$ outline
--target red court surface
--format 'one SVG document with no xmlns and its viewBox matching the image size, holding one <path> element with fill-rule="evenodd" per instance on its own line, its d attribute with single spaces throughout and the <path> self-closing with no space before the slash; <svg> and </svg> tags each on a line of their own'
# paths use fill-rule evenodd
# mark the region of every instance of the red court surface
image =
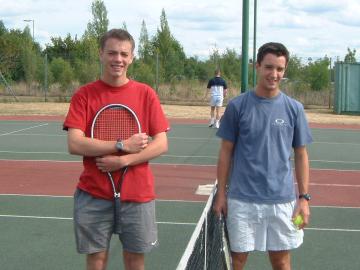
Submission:
<svg viewBox="0 0 360 270">
<path fill-rule="evenodd" d="M 41 161 L 0 161 L 0 169 L 2 176 L 0 182 L 2 194 L 22 194 L 45 195 L 71 196 L 75 189 L 78 178 L 82 169 L 82 162 L 63 162 Z M 212 184 L 216 177 L 216 166 L 169 165 L 151 164 L 155 178 L 155 188 L 158 199 L 173 200 L 206 201 L 207 197 L 203 195 L 196 195 L 195 192 L 199 185 Z M 312 200 L 312 205 L 325 206 L 360 207 L 360 187 L 359 183 L 360 175 L 360 171 L 315 170 L 313 168 L 310 173 Z"/>
<path fill-rule="evenodd" d="M 0 181 L 0 193 L 7 194 L 29 194 L 70 196 L 74 192 L 78 178 L 82 169 L 81 162 L 30 161 L 3 160 L 0 163 L 1 178 Z M 206 201 L 207 196 L 201 195 L 196 195 L 195 192 L 199 185 L 210 184 L 214 183 L 216 176 L 216 166 L 186 165 L 151 164 L 155 177 L 155 189 L 158 199 L 175 200 Z M 311 169 L 310 176 L 312 200 L 312 205 L 329 206 L 360 207 L 360 171 L 350 171 L 315 169 Z M 64 116 L 0 116 L 0 120 L 5 120 L 62 121 Z M 320 128 L 351 129 L 360 130 L 360 125 L 341 125 L 315 124 L 311 123 L 311 128 Z M 170 119 L 171 124 L 206 124 L 208 120 Z"/>
</svg>

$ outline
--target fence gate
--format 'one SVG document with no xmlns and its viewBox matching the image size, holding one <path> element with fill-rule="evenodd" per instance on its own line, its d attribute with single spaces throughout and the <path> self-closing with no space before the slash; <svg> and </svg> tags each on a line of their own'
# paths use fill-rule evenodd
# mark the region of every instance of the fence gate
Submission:
<svg viewBox="0 0 360 270">
<path fill-rule="evenodd" d="M 360 114 L 360 63 L 335 63 L 335 101 L 334 103 L 335 107 L 335 111 L 337 114 L 346 113 L 356 114 Z"/>
</svg>

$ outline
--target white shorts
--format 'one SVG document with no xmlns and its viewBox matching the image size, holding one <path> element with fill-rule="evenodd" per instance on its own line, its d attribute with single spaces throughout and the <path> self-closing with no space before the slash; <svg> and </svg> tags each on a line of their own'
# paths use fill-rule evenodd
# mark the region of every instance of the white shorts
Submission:
<svg viewBox="0 0 360 270">
<path fill-rule="evenodd" d="M 223 105 L 223 96 L 211 96 L 210 102 L 210 106 L 215 107 L 222 107 Z"/>
<path fill-rule="evenodd" d="M 248 203 L 233 199 L 228 198 L 228 203 L 227 224 L 230 242 L 231 251 L 236 252 L 248 252 L 256 250 L 261 251 L 273 251 L 290 250 L 299 247 L 303 241 L 303 230 L 298 230 L 292 221 L 292 217 L 296 201 L 280 204 L 262 204 Z"/>
</svg>

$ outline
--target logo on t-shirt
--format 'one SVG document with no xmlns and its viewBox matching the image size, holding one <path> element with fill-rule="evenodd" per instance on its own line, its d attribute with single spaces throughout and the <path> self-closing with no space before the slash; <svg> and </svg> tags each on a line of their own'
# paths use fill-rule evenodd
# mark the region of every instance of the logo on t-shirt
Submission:
<svg viewBox="0 0 360 270">
<path fill-rule="evenodd" d="M 284 127 L 288 126 L 288 125 L 285 120 L 281 119 L 282 118 L 277 118 L 277 120 L 276 118 L 272 124 L 274 126 L 280 127 Z"/>
</svg>

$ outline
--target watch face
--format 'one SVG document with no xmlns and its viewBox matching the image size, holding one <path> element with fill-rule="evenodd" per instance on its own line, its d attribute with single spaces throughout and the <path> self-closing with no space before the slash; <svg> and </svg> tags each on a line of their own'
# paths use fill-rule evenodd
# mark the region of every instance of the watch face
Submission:
<svg viewBox="0 0 360 270">
<path fill-rule="evenodd" d="M 123 142 L 121 141 L 117 141 L 116 146 L 116 147 L 118 151 L 122 151 L 124 147 Z"/>
</svg>

